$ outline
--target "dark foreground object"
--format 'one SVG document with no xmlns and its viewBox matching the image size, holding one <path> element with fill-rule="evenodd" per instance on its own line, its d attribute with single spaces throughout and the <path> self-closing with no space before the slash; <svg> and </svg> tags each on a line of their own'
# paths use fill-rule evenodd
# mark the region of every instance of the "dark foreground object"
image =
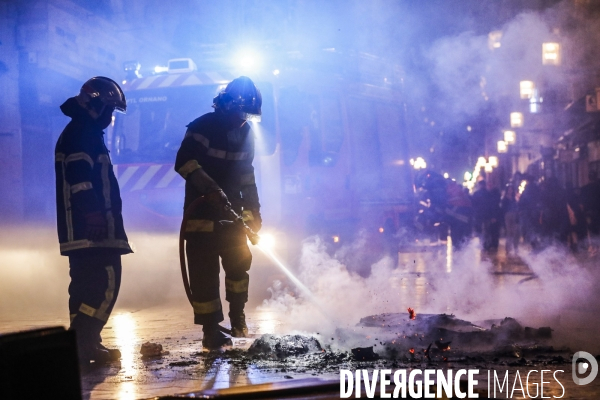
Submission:
<svg viewBox="0 0 600 400">
<path fill-rule="evenodd" d="M 75 332 L 66 330 L 62 327 L 53 327 L 0 335 L 0 399 L 7 400 L 49 399 L 76 400 L 81 400 L 81 388 L 76 346 Z"/>
<path fill-rule="evenodd" d="M 339 399 L 340 393 L 340 384 L 339 380 L 325 380 L 315 378 L 307 379 L 260 384 L 221 389 L 210 389 L 197 392 L 183 394 L 170 396 L 156 397 L 155 400 L 166 400 L 186 398 L 201 398 L 210 399 L 214 398 L 241 399 L 309 399 L 313 398 L 324 399 Z"/>
<path fill-rule="evenodd" d="M 222 389 L 211 389 L 195 392 L 182 394 L 156 397 L 151 400 L 173 400 L 185 398 L 224 399 L 317 399 L 321 400 L 340 399 L 340 380 L 326 380 L 315 378 L 309 378 L 292 381 L 285 381 L 251 385 Z M 480 389 L 474 389 L 480 399 L 486 399 L 485 392 Z M 380 398 L 381 389 L 378 383 L 376 385 L 374 398 Z M 367 398 L 365 386 L 361 385 L 360 398 Z M 467 391 L 466 381 L 461 381 L 460 385 L 463 392 Z M 386 388 L 387 398 L 390 398 L 394 389 Z M 413 399 L 410 395 L 404 398 Z M 350 397 L 356 397 L 354 394 Z"/>
</svg>

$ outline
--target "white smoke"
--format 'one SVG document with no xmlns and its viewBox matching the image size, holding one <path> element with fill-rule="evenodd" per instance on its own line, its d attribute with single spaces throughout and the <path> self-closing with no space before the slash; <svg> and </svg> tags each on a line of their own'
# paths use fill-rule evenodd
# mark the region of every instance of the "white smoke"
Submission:
<svg viewBox="0 0 600 400">
<path fill-rule="evenodd" d="M 455 36 L 441 38 L 434 43 L 425 56 L 429 58 L 433 67 L 432 79 L 440 91 L 440 101 L 443 101 L 448 117 L 455 118 L 473 117 L 488 107 L 491 102 L 501 105 L 506 98 L 518 98 L 519 80 L 534 80 L 539 87 L 541 77 L 557 86 L 565 82 L 565 77 L 556 69 L 545 67 L 542 63 L 542 43 L 557 40 L 546 15 L 538 13 L 528 12 L 519 15 L 501 29 L 502 35 L 499 48 L 490 49 L 488 42 L 488 35 L 477 35 L 472 32 L 465 32 Z"/>
<path fill-rule="evenodd" d="M 409 306 L 418 313 L 449 313 L 466 320 L 477 321 L 514 317 L 525 326 L 537 327 L 549 326 L 555 330 L 556 344 L 572 346 L 579 343 L 594 351 L 599 347 L 595 343 L 595 334 L 600 322 L 595 316 L 600 309 L 594 289 L 600 280 L 598 275 L 579 263 L 565 251 L 553 247 L 533 256 L 523 249 L 523 257 L 529 267 L 512 265 L 494 266 L 489 259 L 481 259 L 478 241 L 474 240 L 462 250 L 451 253 L 431 247 L 426 252 L 402 253 L 397 266 L 387 257 L 372 265 L 371 275 L 364 277 L 349 270 L 334 256 L 329 255 L 323 243 L 316 236 L 303 243 L 302 254 L 297 269 L 299 278 L 312 293 L 313 299 L 279 281 L 270 288 L 271 296 L 259 309 L 273 313 L 282 321 L 278 333 L 287 333 L 291 331 L 316 332 L 326 335 L 331 334 L 338 328 L 354 327 L 360 319 L 369 315 L 385 313 L 406 313 Z M 529 275 L 517 275 L 512 272 L 535 274 L 531 280 Z"/>
</svg>

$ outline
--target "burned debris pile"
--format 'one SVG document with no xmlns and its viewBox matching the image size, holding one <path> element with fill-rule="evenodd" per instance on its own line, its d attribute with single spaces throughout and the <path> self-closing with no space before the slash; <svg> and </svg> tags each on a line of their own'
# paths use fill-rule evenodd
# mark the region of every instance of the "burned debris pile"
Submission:
<svg viewBox="0 0 600 400">
<path fill-rule="evenodd" d="M 412 319 L 404 313 L 387 313 L 362 318 L 358 324 L 362 338 L 379 337 L 378 342 L 386 358 L 413 359 L 425 358 L 429 361 L 447 361 L 452 357 L 481 357 L 492 360 L 499 357 L 522 357 L 526 354 L 553 352 L 553 348 L 547 344 L 553 335 L 550 327 L 534 328 L 524 327 L 513 318 L 486 322 L 487 328 L 446 314 L 419 314 L 417 318 Z M 351 334 L 346 333 L 346 340 L 354 342 L 359 338 L 356 330 Z"/>
<path fill-rule="evenodd" d="M 378 354 L 374 352 L 372 345 L 371 347 L 360 347 L 351 349 L 352 355 L 354 356 L 354 360 L 359 361 L 374 361 L 379 359 L 380 358 Z"/>
<path fill-rule="evenodd" d="M 281 335 L 265 334 L 255 340 L 247 349 L 235 348 L 219 352 L 199 352 L 179 358 L 169 356 L 164 364 L 183 373 L 192 369 L 198 373 L 209 373 L 224 362 L 236 369 L 246 369 L 250 367 L 266 372 L 285 373 L 291 378 L 294 374 L 315 375 L 335 373 L 341 369 L 378 368 L 395 368 L 427 364 L 433 368 L 446 367 L 454 363 L 465 365 L 500 365 L 519 366 L 543 364 L 559 364 L 568 363 L 568 349 L 556 350 L 550 345 L 552 330 L 546 327 L 537 329 L 525 327 L 514 319 L 492 320 L 476 324 L 445 314 L 416 314 L 414 319 L 406 313 L 366 316 L 354 327 L 338 328 L 333 335 Z"/>
<path fill-rule="evenodd" d="M 163 348 L 161 344 L 157 343 L 156 343 L 147 342 L 143 343 L 140 349 L 140 354 L 144 357 L 154 357 L 164 355 Z"/>
<path fill-rule="evenodd" d="M 248 354 L 258 356 L 267 359 L 282 359 L 293 356 L 322 352 L 323 348 L 316 338 L 299 335 L 290 335 L 278 336 L 269 334 L 265 334 L 256 340 L 248 350 Z"/>
</svg>

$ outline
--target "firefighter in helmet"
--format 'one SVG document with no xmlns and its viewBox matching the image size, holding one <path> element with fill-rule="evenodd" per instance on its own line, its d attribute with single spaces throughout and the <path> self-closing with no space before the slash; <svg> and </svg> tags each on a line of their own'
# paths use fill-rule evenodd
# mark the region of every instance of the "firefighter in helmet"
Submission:
<svg viewBox="0 0 600 400">
<path fill-rule="evenodd" d="M 262 100 L 260 92 L 250 78 L 242 76 L 230 82 L 213 100 L 214 111 L 203 115 L 190 123 L 176 158 L 175 169 L 186 181 L 185 192 L 185 208 L 202 195 L 206 200 L 192 211 L 185 229 L 186 247 L 192 303 L 195 323 L 203 326 L 203 348 L 215 349 L 232 344 L 231 340 L 219 330 L 219 323 L 224 319 L 219 291 L 220 261 L 225 272 L 226 299 L 229 303 L 229 315 L 233 337 L 247 337 L 248 331 L 245 320 L 244 307 L 248 297 L 249 271 L 252 259 L 243 228 L 236 224 L 227 224 L 220 221 L 230 218 L 221 211 L 230 204 L 234 211 L 242 215 L 248 226 L 257 232 L 261 226 L 260 204 L 252 164 L 254 156 L 254 138 L 248 120 L 260 118 Z"/>
<path fill-rule="evenodd" d="M 61 254 L 69 257 L 71 282 L 69 288 L 70 329 L 76 330 L 79 358 L 84 365 L 94 359 L 97 363 L 115 360 L 121 356 L 119 350 L 110 350 L 102 346 L 100 334 L 110 315 L 118 295 L 121 279 L 121 255 L 132 252 L 124 228 L 121 212 L 122 206 L 118 184 L 113 171 L 111 161 L 103 138 L 104 130 L 112 122 L 113 111 L 126 112 L 125 96 L 117 83 L 107 77 L 94 77 L 85 82 L 77 96 L 70 98 L 60 107 L 63 113 L 72 119 L 67 125 L 58 139 L 55 150 L 57 226 Z"/>
</svg>

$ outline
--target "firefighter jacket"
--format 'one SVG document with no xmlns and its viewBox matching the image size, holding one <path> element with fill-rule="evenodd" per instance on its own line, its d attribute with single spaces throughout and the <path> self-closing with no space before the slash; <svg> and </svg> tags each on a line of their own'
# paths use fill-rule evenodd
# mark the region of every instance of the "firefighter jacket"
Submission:
<svg viewBox="0 0 600 400">
<path fill-rule="evenodd" d="M 63 113 L 72 118 L 58 139 L 55 150 L 57 226 L 61 254 L 67 256 L 96 251 L 101 249 L 120 254 L 132 253 L 124 228 L 121 211 L 122 204 L 118 185 L 103 137 L 104 132 L 79 104 L 74 98 L 70 98 L 60 107 Z M 100 211 L 106 217 L 108 234 L 106 239 L 96 241 L 88 240 L 85 234 L 85 214 Z"/>
<path fill-rule="evenodd" d="M 224 191 L 236 212 L 244 211 L 259 212 L 260 206 L 252 163 L 254 156 L 254 138 L 248 123 L 244 124 L 241 128 L 231 128 L 222 112 L 217 110 L 213 112 L 205 114 L 189 124 L 185 137 L 177 154 L 175 169 L 186 181 L 185 196 L 185 209 L 197 198 L 206 193 L 200 193 L 187 179 L 188 175 L 201 167 L 219 186 Z M 192 221 L 188 223 L 188 231 L 214 231 L 214 221 L 220 219 L 208 205 L 201 204 L 191 216 Z"/>
</svg>

